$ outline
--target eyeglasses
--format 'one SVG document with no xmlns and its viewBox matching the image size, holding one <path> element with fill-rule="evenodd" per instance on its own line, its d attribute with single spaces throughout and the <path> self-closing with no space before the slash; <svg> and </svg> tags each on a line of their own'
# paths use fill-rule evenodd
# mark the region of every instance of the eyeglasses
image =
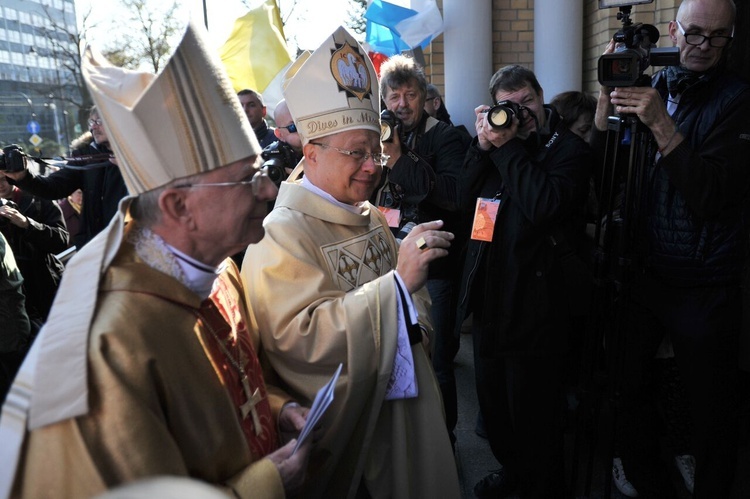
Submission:
<svg viewBox="0 0 750 499">
<path fill-rule="evenodd" d="M 185 188 L 208 187 L 231 187 L 243 185 L 247 186 L 247 185 L 251 186 L 254 197 L 257 196 L 260 192 L 261 187 L 264 180 L 271 181 L 265 169 L 264 170 L 260 170 L 254 173 L 251 180 L 247 180 L 232 182 L 208 183 L 186 183 L 173 186 L 173 188 Z"/>
<path fill-rule="evenodd" d="M 359 165 L 364 164 L 369 158 L 373 159 L 374 163 L 380 166 L 385 166 L 390 158 L 390 155 L 378 153 L 369 153 L 364 151 L 356 150 L 355 151 L 342 149 L 322 143 L 310 142 L 310 144 L 326 148 L 333 149 L 340 153 L 348 156 L 358 161 Z"/>
<path fill-rule="evenodd" d="M 707 39 L 710 46 L 716 48 L 721 48 L 727 46 L 732 40 L 734 36 L 707 36 L 695 33 L 686 33 L 679 20 L 676 20 L 677 25 L 679 30 L 684 37 L 687 44 L 689 45 L 698 46 L 702 45 Z"/>
<path fill-rule="evenodd" d="M 103 120 L 99 118 L 100 119 L 89 119 L 88 122 L 89 127 L 92 127 L 96 125 L 98 126 L 102 126 L 103 124 Z"/>
<path fill-rule="evenodd" d="M 297 129 L 296 125 L 293 123 L 287 126 L 281 126 L 277 127 L 280 128 L 287 129 L 289 133 L 297 133 L 298 130 Z"/>
</svg>

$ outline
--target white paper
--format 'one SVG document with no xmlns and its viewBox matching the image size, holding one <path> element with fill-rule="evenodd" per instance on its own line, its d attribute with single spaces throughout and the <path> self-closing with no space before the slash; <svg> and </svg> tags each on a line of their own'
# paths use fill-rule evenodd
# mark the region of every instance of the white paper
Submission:
<svg viewBox="0 0 750 499">
<path fill-rule="evenodd" d="M 292 453 L 292 456 L 312 432 L 314 428 L 334 399 L 334 392 L 335 386 L 343 366 L 344 365 L 340 363 L 333 376 L 317 393 L 307 417 L 305 424 L 298 437 L 296 445 Z"/>
</svg>

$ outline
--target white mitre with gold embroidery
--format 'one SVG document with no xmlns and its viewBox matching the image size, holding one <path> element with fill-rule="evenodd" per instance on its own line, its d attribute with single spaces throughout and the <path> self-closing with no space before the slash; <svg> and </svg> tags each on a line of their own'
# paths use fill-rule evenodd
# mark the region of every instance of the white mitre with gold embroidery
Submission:
<svg viewBox="0 0 750 499">
<path fill-rule="evenodd" d="M 285 75 L 285 85 L 283 93 L 303 143 L 321 137 L 348 130 L 367 129 L 380 133 L 380 105 L 379 88 L 376 71 L 365 50 L 344 27 L 340 27 L 299 66 L 296 62 L 292 65 L 290 78 Z"/>
<path fill-rule="evenodd" d="M 220 61 L 207 42 L 204 27 L 191 22 L 174 54 L 158 76 L 114 67 L 93 50 L 87 48 L 82 65 L 82 72 L 106 128 L 121 171 L 131 195 L 121 201 L 118 212 L 106 229 L 93 239 L 69 262 L 47 322 L 26 359 L 7 398 L 0 421 L 0 497 L 8 496 L 26 429 L 30 430 L 88 413 L 87 352 L 89 332 L 96 306 L 99 281 L 120 247 L 128 208 L 133 196 L 159 187 L 177 179 L 213 170 L 258 154 L 261 150 Z"/>
</svg>

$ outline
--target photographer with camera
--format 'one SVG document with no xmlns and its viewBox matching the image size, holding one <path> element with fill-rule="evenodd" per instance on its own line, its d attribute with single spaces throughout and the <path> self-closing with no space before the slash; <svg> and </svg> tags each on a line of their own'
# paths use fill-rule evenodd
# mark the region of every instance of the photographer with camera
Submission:
<svg viewBox="0 0 750 499">
<path fill-rule="evenodd" d="M 301 140 L 285 99 L 281 99 L 274 110 L 274 119 L 278 126 L 272 131 L 278 139 L 263 148 L 261 155 L 263 161 L 261 169 L 265 171 L 269 178 L 278 188 L 289 175 L 303 157 Z M 232 256 L 237 266 L 241 268 L 245 253 L 245 249 Z M 275 205 L 275 198 L 268 201 L 268 211 L 272 210 Z"/>
<path fill-rule="evenodd" d="M 285 99 L 281 99 L 274 110 L 274 120 L 278 126 L 273 130 L 277 140 L 263 149 L 262 156 L 264 161 L 263 166 L 266 170 L 269 177 L 278 187 L 289 175 L 303 157 L 301 140 Z"/>
<path fill-rule="evenodd" d="M 553 108 L 544 105 L 543 91 L 532 71 L 516 64 L 499 69 L 490 80 L 489 91 L 496 105 L 476 107 L 476 135 L 464 161 L 458 197 L 462 210 L 476 212 L 460 288 L 458 320 L 473 312 L 474 365 L 477 394 L 491 449 L 502 467 L 477 483 L 473 491 L 480 498 L 503 497 L 515 491 L 523 498 L 555 498 L 564 496 L 562 411 L 563 405 L 563 360 L 566 355 L 571 291 L 563 275 L 574 251 L 572 243 L 584 230 L 583 212 L 588 190 L 591 158 L 589 146 L 566 126 Z"/>
<path fill-rule="evenodd" d="M 624 316 L 630 319 L 626 327 L 620 410 L 620 453 L 629 478 L 642 496 L 665 497 L 669 486 L 650 423 L 647 372 L 655 353 L 665 335 L 671 340 L 690 407 L 692 434 L 691 449 L 695 456 L 694 498 L 729 497 L 737 466 L 738 394 L 738 338 L 742 310 L 740 278 L 747 255 L 747 201 L 750 172 L 746 161 L 750 154 L 750 86 L 731 73 L 725 64 L 727 48 L 734 34 L 735 6 L 731 0 L 684 0 L 669 25 L 669 37 L 680 50 L 679 65 L 668 66 L 654 75 L 649 86 L 601 87 L 595 121 L 595 142 L 602 139 L 609 114 L 635 115 L 648 130 L 651 140 L 646 156 L 644 189 L 635 201 L 637 212 L 634 269 Z M 611 41 L 605 53 L 615 52 L 615 44 Z"/>
<path fill-rule="evenodd" d="M 54 256 L 67 248 L 69 237 L 61 210 L 55 202 L 41 199 L 19 189 L 8 183 L 4 173 L 0 171 L 0 231 L 4 235 L 13 251 L 24 281 L 27 314 L 37 328 L 46 320 L 58 287 L 64 269 L 62 263 Z M 7 161 L 8 151 L 16 155 L 18 150 L 12 150 L 11 146 L 5 148 L 5 152 L 0 156 L 0 161 Z"/>
<path fill-rule="evenodd" d="M 113 162 L 113 154 L 109 146 L 109 139 L 102 120 L 95 106 L 90 111 L 88 123 L 90 131 L 77 139 L 70 145 L 73 149 L 73 157 L 80 160 L 69 161 L 67 166 L 47 176 L 35 175 L 25 168 L 15 171 L 6 172 L 12 183 L 34 195 L 49 200 L 63 199 L 80 188 L 83 192 L 83 199 L 81 229 L 73 242 L 79 249 L 105 228 L 116 212 L 119 202 L 128 192 L 119 169 Z"/>
<path fill-rule="evenodd" d="M 386 165 L 384 181 L 375 198 L 378 206 L 389 208 L 399 215 L 388 222 L 399 241 L 417 224 L 437 220 L 444 220 L 444 229 L 456 235 L 447 257 L 430 263 L 427 287 L 431 297 L 434 335 L 431 339 L 432 361 L 441 390 L 451 442 L 455 442 L 454 430 L 457 419 L 457 400 L 453 361 L 459 347 L 459 338 L 454 330 L 458 277 L 458 259 L 464 240 L 459 218 L 456 191 L 462 161 L 466 151 L 466 141 L 457 129 L 428 115 L 424 110 L 427 93 L 427 82 L 422 69 L 410 57 L 395 55 L 382 65 L 380 71 L 380 91 L 386 107 L 381 116 L 383 123 L 383 150 L 390 158 Z"/>
</svg>

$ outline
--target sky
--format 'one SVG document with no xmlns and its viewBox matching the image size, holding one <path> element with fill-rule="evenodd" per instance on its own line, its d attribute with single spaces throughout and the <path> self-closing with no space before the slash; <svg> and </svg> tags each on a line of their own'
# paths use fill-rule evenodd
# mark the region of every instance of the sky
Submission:
<svg viewBox="0 0 750 499">
<path fill-rule="evenodd" d="M 296 1 L 293 14 L 286 23 L 285 32 L 290 51 L 294 54 L 298 45 L 302 49 L 315 49 L 340 25 L 346 23 L 349 5 L 347 0 L 280 0 L 282 15 Z M 75 0 L 79 24 L 81 15 L 91 9 L 91 19 L 97 23 L 97 28 L 91 32 L 91 43 L 104 45 L 111 40 L 111 31 L 117 28 L 112 26 L 116 20 L 125 18 L 124 9 L 118 0 Z M 208 15 L 208 29 L 211 40 L 217 48 L 221 46 L 231 31 L 235 19 L 247 13 L 248 9 L 240 0 L 206 0 Z M 198 21 L 203 22 L 203 0 L 177 0 L 181 15 L 186 19 L 191 13 Z M 147 0 L 147 4 L 164 11 L 174 0 Z M 251 7 L 262 4 L 264 0 L 251 0 Z"/>
</svg>

